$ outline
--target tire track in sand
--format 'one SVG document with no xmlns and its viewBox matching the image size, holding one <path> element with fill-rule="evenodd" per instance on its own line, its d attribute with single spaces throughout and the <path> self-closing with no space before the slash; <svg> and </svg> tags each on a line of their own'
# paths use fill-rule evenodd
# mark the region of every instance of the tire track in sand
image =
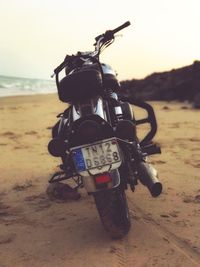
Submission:
<svg viewBox="0 0 200 267">
<path fill-rule="evenodd" d="M 116 240 L 115 248 L 114 246 L 115 250 L 115 257 L 116 265 L 114 266 L 119 267 L 123 267 L 127 266 L 127 258 L 125 246 L 125 239 L 117 241 Z"/>
<path fill-rule="evenodd" d="M 193 264 L 196 266 L 200 266 L 200 253 L 193 248 L 189 243 L 183 239 L 182 239 L 171 232 L 164 226 L 159 223 L 159 224 L 150 216 L 143 210 L 136 205 L 130 198 L 128 198 L 129 202 L 129 208 L 131 212 L 137 213 L 137 216 L 140 216 L 142 220 L 142 223 L 145 224 L 145 227 L 149 227 L 149 223 L 154 232 L 164 240 L 168 242 L 174 249 L 180 253 L 185 257 Z"/>
</svg>

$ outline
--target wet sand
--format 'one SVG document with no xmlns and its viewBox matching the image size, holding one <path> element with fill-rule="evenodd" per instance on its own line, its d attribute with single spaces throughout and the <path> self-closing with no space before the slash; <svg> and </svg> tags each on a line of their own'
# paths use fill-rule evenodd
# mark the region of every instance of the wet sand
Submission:
<svg viewBox="0 0 200 267">
<path fill-rule="evenodd" d="M 51 135 L 51 128 L 57 120 L 56 115 L 64 110 L 66 105 L 58 101 L 57 95 L 46 95 L 0 98 L 0 176 L 1 180 L 0 195 L 0 267 L 9 267 L 14 266 L 21 267 L 90 266 L 95 267 L 110 266 L 114 267 L 119 266 L 200 266 L 200 173 L 200 111 L 192 109 L 188 104 L 178 103 L 153 102 L 159 126 L 155 141 L 161 145 L 162 155 L 151 156 L 151 161 L 158 170 L 160 179 L 163 183 L 164 190 L 161 196 L 153 199 L 145 187 L 138 185 L 134 193 L 128 190 L 128 200 L 132 221 L 132 227 L 127 237 L 119 241 L 110 240 L 102 228 L 92 197 L 87 195 L 84 189 L 80 190 L 81 198 L 76 201 L 51 201 L 46 194 L 46 190 L 50 176 L 56 171 L 60 160 L 49 155 L 47 149 L 47 145 Z M 135 110 L 137 117 L 142 113 Z M 138 129 L 138 134 L 141 135 L 143 131 Z"/>
</svg>

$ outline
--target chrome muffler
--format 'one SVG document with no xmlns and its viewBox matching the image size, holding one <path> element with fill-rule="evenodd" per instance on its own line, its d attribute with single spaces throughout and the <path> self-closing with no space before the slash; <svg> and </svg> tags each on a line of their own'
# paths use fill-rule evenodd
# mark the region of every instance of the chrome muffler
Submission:
<svg viewBox="0 0 200 267">
<path fill-rule="evenodd" d="M 147 187 L 153 197 L 155 197 L 159 196 L 162 192 L 162 185 L 159 181 L 157 177 L 157 172 L 156 170 L 152 165 L 145 162 L 140 162 L 138 165 L 138 170 L 137 168 L 138 173 L 138 177 L 141 183 Z"/>
</svg>

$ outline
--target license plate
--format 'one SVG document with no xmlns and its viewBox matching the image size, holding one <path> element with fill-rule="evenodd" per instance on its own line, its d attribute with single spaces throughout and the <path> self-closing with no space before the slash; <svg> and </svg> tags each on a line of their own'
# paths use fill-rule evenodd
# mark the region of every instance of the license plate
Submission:
<svg viewBox="0 0 200 267">
<path fill-rule="evenodd" d="M 73 158 L 75 165 L 77 171 L 80 172 L 97 168 L 101 168 L 105 166 L 115 164 L 113 163 L 121 162 L 121 159 L 118 144 L 116 139 L 107 139 L 109 140 L 104 140 L 100 142 L 89 145 L 73 148 L 72 151 Z"/>
</svg>

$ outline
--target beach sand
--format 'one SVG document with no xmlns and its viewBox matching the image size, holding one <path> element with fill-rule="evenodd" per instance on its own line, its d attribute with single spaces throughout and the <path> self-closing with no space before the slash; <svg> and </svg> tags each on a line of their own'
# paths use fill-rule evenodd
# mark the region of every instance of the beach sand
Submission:
<svg viewBox="0 0 200 267">
<path fill-rule="evenodd" d="M 151 156 L 151 161 L 158 171 L 160 180 L 163 184 L 164 190 L 161 196 L 157 198 L 152 198 L 144 186 L 138 185 L 134 193 L 128 190 L 128 200 L 132 221 L 132 227 L 127 237 L 119 241 L 110 240 L 101 225 L 92 196 L 88 196 L 84 189 L 80 190 L 81 198 L 77 201 L 50 201 L 46 194 L 49 178 L 57 170 L 61 160 L 48 155 L 47 146 L 51 136 L 51 128 L 57 121 L 56 115 L 65 109 L 66 105 L 58 101 L 57 95 L 49 95 L 23 96 L 0 98 L 0 179 L 1 183 L 0 190 L 0 267 L 28 267 L 83 266 L 87 267 L 118 266 L 200 266 L 200 133 L 200 111 L 192 109 L 188 104 L 179 103 L 153 102 L 159 126 L 155 141 L 161 145 L 162 155 Z M 136 110 L 136 114 L 140 117 L 140 112 Z"/>
</svg>

